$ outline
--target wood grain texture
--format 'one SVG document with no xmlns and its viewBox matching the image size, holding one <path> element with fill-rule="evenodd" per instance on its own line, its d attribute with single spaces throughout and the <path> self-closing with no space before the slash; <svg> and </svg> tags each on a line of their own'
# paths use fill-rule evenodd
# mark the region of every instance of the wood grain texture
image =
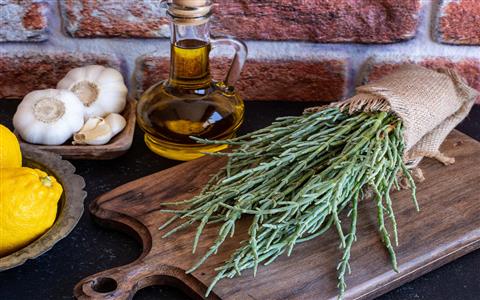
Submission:
<svg viewBox="0 0 480 300">
<path fill-rule="evenodd" d="M 65 159 L 76 159 L 99 160 L 104 160 L 113 159 L 122 155 L 130 148 L 132 144 L 136 121 L 136 102 L 134 99 L 128 98 L 125 108 L 122 114 L 127 121 L 125 128 L 105 145 L 71 145 L 71 140 L 68 140 L 64 145 L 44 145 L 30 144 L 24 141 L 16 134 L 21 144 L 26 144 L 31 145 L 39 149 L 56 153 L 61 155 Z"/>
<path fill-rule="evenodd" d="M 421 165 L 427 180 L 419 184 L 417 195 L 422 212 L 416 213 L 408 191 L 393 192 L 392 196 L 399 229 L 400 246 L 396 248 L 399 266 L 399 274 L 392 271 L 387 253 L 380 241 L 377 231 L 374 203 L 368 199 L 361 202 L 359 211 L 358 240 L 353 246 L 351 263 L 352 273 L 347 279 L 348 288 L 345 299 L 371 299 L 465 254 L 480 247 L 480 206 L 479 191 L 480 171 L 480 143 L 456 131 L 448 137 L 443 146 L 445 154 L 456 157 L 455 165 L 445 166 L 426 158 Z M 206 157 L 165 170 L 121 186 L 96 199 L 90 207 L 91 212 L 100 223 L 131 233 L 143 244 L 143 251 L 140 257 L 130 264 L 105 271 L 86 278 L 75 286 L 74 295 L 80 299 L 131 299 L 138 290 L 146 286 L 166 284 L 179 287 L 195 299 L 201 299 L 215 273 L 213 269 L 221 264 L 233 251 L 241 239 L 245 238 L 248 222 L 242 221 L 238 224 L 236 236 L 226 241 L 221 252 L 211 258 L 198 270 L 192 274 L 184 273 L 208 248 L 219 227 L 211 226 L 207 227 L 198 248 L 197 256 L 190 254 L 195 228 L 191 228 L 165 239 L 161 239 L 162 232 L 156 229 L 170 216 L 159 212 L 162 202 L 186 199 L 198 192 L 211 174 L 218 170 L 226 161 L 216 158 Z M 251 270 L 243 272 L 241 277 L 223 280 L 216 286 L 210 299 L 336 299 L 336 266 L 340 257 L 337 234 L 331 230 L 323 236 L 296 246 L 290 257 L 282 256 L 269 266 L 259 266 L 257 277 L 253 278 Z"/>
</svg>

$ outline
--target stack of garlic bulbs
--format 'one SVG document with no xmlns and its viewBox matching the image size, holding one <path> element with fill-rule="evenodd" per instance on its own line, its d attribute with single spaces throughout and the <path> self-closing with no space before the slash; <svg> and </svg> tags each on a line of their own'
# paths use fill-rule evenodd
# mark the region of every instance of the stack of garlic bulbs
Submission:
<svg viewBox="0 0 480 300">
<path fill-rule="evenodd" d="M 98 65 L 92 65 L 73 69 L 57 84 L 57 89 L 38 90 L 27 94 L 19 105 L 13 119 L 14 126 L 19 135 L 27 142 L 36 144 L 53 145 L 59 145 L 64 143 L 73 136 L 73 144 L 79 144 L 100 145 L 108 143 L 113 136 L 122 131 L 126 124 L 126 120 L 119 114 L 125 107 L 128 90 L 124 83 L 121 73 L 114 69 Z"/>
</svg>

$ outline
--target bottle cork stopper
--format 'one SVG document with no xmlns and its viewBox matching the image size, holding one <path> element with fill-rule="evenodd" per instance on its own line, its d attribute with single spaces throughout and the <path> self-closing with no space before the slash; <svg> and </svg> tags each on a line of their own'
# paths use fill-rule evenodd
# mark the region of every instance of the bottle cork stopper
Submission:
<svg viewBox="0 0 480 300">
<path fill-rule="evenodd" d="M 176 5 L 185 7 L 196 8 L 201 7 L 208 6 L 210 1 L 208 0 L 173 0 L 172 3 Z"/>
<path fill-rule="evenodd" d="M 188 24 L 198 24 L 205 23 L 208 19 L 211 10 L 212 4 L 212 0 L 170 0 L 168 9 L 169 14 L 175 18 L 175 23 Z"/>
</svg>

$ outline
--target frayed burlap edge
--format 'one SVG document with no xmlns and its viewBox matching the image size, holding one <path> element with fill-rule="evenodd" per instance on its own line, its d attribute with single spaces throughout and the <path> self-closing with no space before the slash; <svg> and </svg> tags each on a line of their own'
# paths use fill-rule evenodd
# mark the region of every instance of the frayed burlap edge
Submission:
<svg viewBox="0 0 480 300">
<path fill-rule="evenodd" d="M 369 112 L 376 112 L 383 111 L 390 112 L 391 110 L 390 104 L 386 101 L 385 97 L 376 95 L 360 93 L 351 98 L 343 101 L 330 103 L 331 104 L 326 105 L 311 107 L 305 109 L 303 113 L 314 113 L 323 110 L 327 108 L 336 107 L 340 109 L 340 110 L 349 114 L 353 114 L 360 111 Z"/>
</svg>

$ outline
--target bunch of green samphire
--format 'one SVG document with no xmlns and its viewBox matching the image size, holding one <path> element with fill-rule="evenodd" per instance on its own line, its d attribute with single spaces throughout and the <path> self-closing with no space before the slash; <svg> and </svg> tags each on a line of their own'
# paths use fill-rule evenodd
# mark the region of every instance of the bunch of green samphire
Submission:
<svg viewBox="0 0 480 300">
<path fill-rule="evenodd" d="M 194 253 L 205 226 L 211 223 L 220 223 L 218 235 L 206 253 L 188 272 L 192 272 L 204 263 L 208 257 L 217 252 L 227 237 L 233 235 L 236 223 L 243 216 L 251 216 L 249 236 L 223 265 L 216 269 L 217 273 L 207 292 L 207 296 L 219 280 L 239 275 L 242 270 L 253 268 L 255 274 L 259 264 L 269 264 L 282 254 L 290 255 L 295 245 L 321 235 L 333 226 L 338 233 L 343 254 L 338 266 L 338 277 L 339 299 L 346 290 L 345 275 L 350 270 L 349 262 L 352 245 L 356 239 L 356 229 L 359 201 L 368 194 L 376 206 L 380 236 L 390 254 L 393 268 L 398 268 L 392 243 L 398 244 L 397 230 L 390 192 L 393 188 L 400 189 L 400 176 L 411 188 L 414 202 L 417 207 L 414 182 L 402 158 L 404 149 L 402 121 L 389 112 L 360 112 L 352 114 L 345 113 L 338 108 L 332 107 L 307 113 L 300 116 L 279 118 L 270 126 L 240 137 L 225 141 L 196 140 L 202 143 L 226 143 L 234 147 L 230 153 L 217 153 L 213 155 L 228 156 L 228 163 L 219 173 L 215 175 L 200 194 L 189 200 L 166 205 L 184 205 L 180 208 L 163 211 L 176 214 L 160 228 L 166 228 L 179 218 L 181 222 L 163 236 L 169 236 L 182 229 L 196 223 L 198 228 L 193 245 Z M 350 222 L 348 233 L 343 231 L 339 215 L 345 208 Z M 387 218 L 392 224 L 393 243 L 384 223 Z"/>
</svg>

